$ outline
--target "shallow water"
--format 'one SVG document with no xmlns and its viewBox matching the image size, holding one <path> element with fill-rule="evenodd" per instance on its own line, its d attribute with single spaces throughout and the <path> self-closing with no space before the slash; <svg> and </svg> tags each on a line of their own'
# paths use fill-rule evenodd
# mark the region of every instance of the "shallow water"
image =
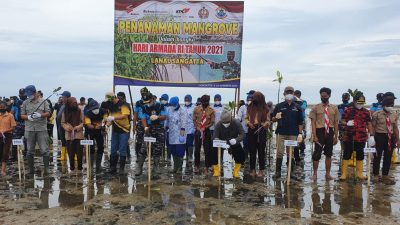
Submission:
<svg viewBox="0 0 400 225">
<path fill-rule="evenodd" d="M 272 181 L 274 166 L 267 161 L 268 168 L 265 179 L 254 179 L 248 175 L 247 168 L 242 169 L 240 180 L 232 179 L 232 158 L 225 152 L 224 158 L 224 177 L 220 180 L 211 176 L 193 175 L 190 169 L 184 168 L 184 174 L 174 176 L 167 173 L 168 166 L 164 165 L 160 179 L 152 181 L 150 185 L 147 181 L 147 163 L 144 175 L 138 178 L 134 176 L 135 158 L 127 168 L 128 174 L 123 176 L 102 174 L 87 179 L 85 169 L 81 176 L 69 176 L 67 165 L 55 162 L 55 153 L 51 176 L 43 178 L 38 171 L 34 179 L 19 183 L 15 166 L 10 166 L 11 178 L 0 182 L 0 194 L 3 202 L 12 201 L 23 208 L 23 214 L 32 211 L 43 213 L 52 218 L 52 209 L 60 210 L 64 213 L 77 210 L 92 215 L 91 210 L 122 214 L 124 218 L 140 219 L 145 223 L 153 224 L 144 215 L 152 216 L 155 212 L 154 220 L 162 224 L 174 223 L 179 224 L 266 224 L 284 223 L 289 224 L 346 224 L 385 218 L 385 223 L 392 224 L 400 222 L 400 182 L 393 186 L 388 186 L 381 184 L 372 184 L 369 188 L 366 182 L 357 181 L 351 178 L 346 182 L 333 181 L 325 182 L 323 159 L 321 160 L 318 181 L 313 183 L 310 179 L 312 173 L 310 151 L 311 146 L 307 145 L 304 167 L 296 167 L 295 172 L 301 180 L 294 180 L 288 185 L 286 181 L 286 166 L 283 164 L 283 178 L 277 181 Z M 0 205 L 0 214 L 5 213 L 16 221 L 23 220 L 21 212 L 10 209 L 5 203 Z M 338 157 L 340 150 L 336 147 L 332 168 L 332 176 L 337 177 L 338 167 Z M 393 164 L 391 174 L 399 178 L 400 168 Z M 93 219 L 85 218 L 84 223 L 91 223 Z M 350 177 L 353 177 L 352 169 L 349 169 Z M 32 220 L 39 223 L 44 222 L 39 219 Z M 37 165 L 41 162 L 38 156 Z M 108 160 L 105 156 L 105 166 Z"/>
</svg>

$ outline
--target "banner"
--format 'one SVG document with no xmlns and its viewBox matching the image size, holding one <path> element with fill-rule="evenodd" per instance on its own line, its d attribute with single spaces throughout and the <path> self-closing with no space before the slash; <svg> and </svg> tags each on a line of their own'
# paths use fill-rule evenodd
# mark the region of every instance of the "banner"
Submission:
<svg viewBox="0 0 400 225">
<path fill-rule="evenodd" d="M 115 0 L 114 70 L 114 85 L 153 86 L 203 87 L 222 88 L 239 88 L 240 86 L 243 27 L 243 13 L 244 5 L 243 1 L 149 1 Z"/>
</svg>

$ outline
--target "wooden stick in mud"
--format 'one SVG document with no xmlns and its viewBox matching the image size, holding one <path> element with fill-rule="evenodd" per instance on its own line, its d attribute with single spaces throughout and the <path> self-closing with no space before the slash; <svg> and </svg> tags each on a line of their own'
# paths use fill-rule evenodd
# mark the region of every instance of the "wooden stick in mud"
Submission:
<svg viewBox="0 0 400 225">
<path fill-rule="evenodd" d="M 149 144 L 148 147 L 149 145 L 148 150 L 148 182 L 150 185 L 151 179 L 151 147 L 152 143 L 150 142 L 147 143 Z"/>
<path fill-rule="evenodd" d="M 291 145 L 289 148 L 289 161 L 287 177 L 287 185 L 290 185 L 292 165 L 292 160 L 293 148 Z"/>
<path fill-rule="evenodd" d="M 90 151 L 89 145 L 85 145 L 86 155 L 86 162 L 87 166 L 86 164 L 87 174 L 87 178 L 89 181 L 90 175 L 91 168 L 90 167 L 91 163 L 89 151 Z"/>
<path fill-rule="evenodd" d="M 371 153 L 368 153 L 368 170 L 367 174 L 368 182 L 368 186 L 370 186 L 371 174 L 370 176 L 371 172 Z"/>
<path fill-rule="evenodd" d="M 219 174 L 218 175 L 220 181 L 221 179 L 221 149 L 219 146 L 218 151 L 218 166 Z"/>
<path fill-rule="evenodd" d="M 20 149 L 19 145 L 15 146 L 17 147 L 17 151 L 18 165 L 19 180 L 21 183 L 22 178 L 21 173 L 21 160 L 20 153 Z"/>
</svg>

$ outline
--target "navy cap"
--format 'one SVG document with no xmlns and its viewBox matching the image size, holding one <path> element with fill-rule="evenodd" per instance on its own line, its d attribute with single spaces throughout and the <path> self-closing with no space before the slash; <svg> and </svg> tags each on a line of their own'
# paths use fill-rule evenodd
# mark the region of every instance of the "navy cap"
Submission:
<svg viewBox="0 0 400 225">
<path fill-rule="evenodd" d="M 247 93 L 245 94 L 249 95 L 253 95 L 255 92 L 255 90 L 251 90 Z"/>
<path fill-rule="evenodd" d="M 383 94 L 383 99 L 384 99 L 388 97 L 392 97 L 391 98 L 397 99 L 394 94 L 393 92 L 385 92 L 387 93 Z"/>
<path fill-rule="evenodd" d="M 61 96 L 69 98 L 70 96 L 71 98 L 71 93 L 68 91 L 64 91 L 61 95 Z"/>
<path fill-rule="evenodd" d="M 168 101 L 169 100 L 169 96 L 166 94 L 162 94 L 161 98 L 159 99 Z"/>
<path fill-rule="evenodd" d="M 26 96 L 30 96 L 34 94 L 35 92 L 36 94 L 36 89 L 34 85 L 29 85 L 25 87 L 24 92 Z"/>
<path fill-rule="evenodd" d="M 222 100 L 221 95 L 220 94 L 216 94 L 214 97 L 214 100 Z"/>
<path fill-rule="evenodd" d="M 100 107 L 98 102 L 95 100 L 91 100 L 88 105 L 87 108 L 88 111 L 92 110 L 97 109 Z"/>
</svg>

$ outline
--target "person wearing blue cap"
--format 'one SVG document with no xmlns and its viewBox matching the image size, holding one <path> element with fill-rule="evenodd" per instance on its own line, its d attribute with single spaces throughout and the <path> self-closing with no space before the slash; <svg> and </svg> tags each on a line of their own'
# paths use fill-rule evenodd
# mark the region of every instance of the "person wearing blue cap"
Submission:
<svg viewBox="0 0 400 225">
<path fill-rule="evenodd" d="M 24 101 L 21 107 L 21 117 L 25 122 L 25 137 L 27 140 L 27 144 L 28 150 L 27 154 L 29 173 L 30 176 L 33 177 L 34 171 L 34 163 L 35 147 L 37 142 L 39 148 L 43 158 L 44 168 L 43 172 L 46 174 L 48 173 L 49 161 L 48 135 L 47 128 L 47 119 L 50 115 L 50 110 L 48 102 L 38 97 L 35 86 L 30 85 L 25 88 L 25 95 L 29 98 Z"/>
<path fill-rule="evenodd" d="M 171 160 L 171 154 L 169 146 L 168 129 L 168 128 L 164 123 L 165 134 L 164 139 L 165 137 L 165 144 L 162 148 L 163 155 L 166 155 L 167 157 L 166 161 L 168 165 L 170 164 Z M 168 102 L 169 98 L 168 94 L 162 94 L 159 100 L 160 100 L 161 106 L 165 108 L 166 112 L 168 107 L 169 106 Z"/>
<path fill-rule="evenodd" d="M 62 112 L 63 113 L 64 112 L 67 101 L 70 96 L 71 98 L 71 94 L 69 91 L 65 91 L 61 94 L 62 100 L 57 110 L 56 122 L 58 130 L 58 136 L 60 139 L 62 144 L 61 151 L 57 158 L 58 161 L 67 161 L 66 138 L 65 140 L 65 131 L 61 125 Z"/>
<path fill-rule="evenodd" d="M 193 155 L 194 139 L 194 135 L 196 130 L 193 121 L 193 116 L 194 110 L 196 106 L 192 103 L 192 96 L 188 94 L 184 97 L 184 101 L 185 103 L 183 107 L 182 107 L 184 114 L 184 120 L 186 121 L 185 126 L 185 130 L 187 135 L 186 140 L 186 152 L 187 168 L 191 167 L 191 166 L 193 162 Z"/>
<path fill-rule="evenodd" d="M 170 150 L 173 157 L 174 164 L 173 168 L 168 172 L 172 173 L 182 173 L 183 158 L 185 154 L 186 138 L 185 123 L 189 122 L 187 121 L 184 116 L 184 111 L 180 105 L 178 97 L 172 97 L 169 102 L 168 111 L 168 116 L 166 121 L 166 125 L 169 129 L 169 135 L 168 137 Z"/>
<path fill-rule="evenodd" d="M 158 176 L 160 165 L 160 159 L 162 155 L 162 152 L 165 141 L 165 134 L 164 123 L 167 116 L 167 112 L 163 106 L 153 98 L 152 94 L 149 92 L 143 95 L 143 100 L 144 106 L 139 114 L 144 130 L 145 134 L 151 137 L 156 138 L 156 142 L 152 146 L 152 153 L 154 165 L 152 174 L 154 178 L 158 178 Z M 147 156 L 147 150 L 144 144 L 140 150 L 138 159 L 137 170 L 134 176 L 140 176 L 142 173 L 143 166 L 145 159 Z"/>
<path fill-rule="evenodd" d="M 91 140 L 95 140 L 97 146 L 96 163 L 96 172 L 101 172 L 102 170 L 101 164 L 104 151 L 104 141 L 102 133 L 103 121 L 104 115 L 107 113 L 105 109 L 101 108 L 99 104 L 96 100 L 91 100 L 86 107 L 87 111 L 84 118 L 84 124 L 86 125 L 88 137 Z M 92 164 L 94 161 L 95 147 L 93 144 L 90 149 L 90 155 Z"/>
</svg>

